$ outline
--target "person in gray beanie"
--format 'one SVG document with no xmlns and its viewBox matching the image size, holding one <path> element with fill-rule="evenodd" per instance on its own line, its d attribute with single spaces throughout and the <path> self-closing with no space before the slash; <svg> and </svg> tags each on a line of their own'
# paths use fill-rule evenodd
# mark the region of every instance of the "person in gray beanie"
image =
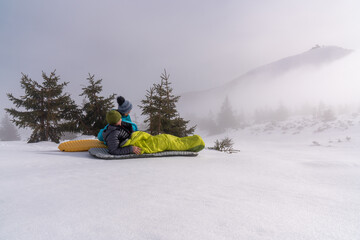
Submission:
<svg viewBox="0 0 360 240">
<path fill-rule="evenodd" d="M 123 96 L 119 96 L 118 98 L 117 96 L 118 109 L 117 109 L 120 114 L 121 114 L 122 118 L 123 121 L 126 122 L 130 123 L 133 127 L 134 132 L 135 131 L 138 131 L 137 125 L 134 123 L 133 123 L 129 114 L 132 109 L 132 105 L 130 101 L 126 100 L 125 99 Z"/>
<path fill-rule="evenodd" d="M 127 100 L 125 100 L 125 98 L 121 96 L 119 96 L 118 98 L 117 96 L 118 110 L 122 116 L 127 116 L 130 112 L 132 109 L 132 104 Z"/>
</svg>

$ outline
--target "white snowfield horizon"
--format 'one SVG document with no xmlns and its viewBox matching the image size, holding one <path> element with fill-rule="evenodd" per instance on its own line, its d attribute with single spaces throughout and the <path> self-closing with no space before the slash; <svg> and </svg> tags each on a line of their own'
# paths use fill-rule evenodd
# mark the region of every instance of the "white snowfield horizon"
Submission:
<svg viewBox="0 0 360 240">
<path fill-rule="evenodd" d="M 118 160 L 100 160 L 92 157 L 86 152 L 65 153 L 59 151 L 56 143 L 46 142 L 28 144 L 24 141 L 12 142 L 0 141 L 0 239 L 12 240 L 47 239 L 99 240 L 138 239 L 235 239 L 311 240 L 318 239 L 357 239 L 360 235 L 360 116 L 351 117 L 311 126 L 298 127 L 301 122 L 291 121 L 250 126 L 244 129 L 228 131 L 220 135 L 207 136 L 199 132 L 208 147 L 213 146 L 215 140 L 230 137 L 234 142 L 234 147 L 242 152 L 229 154 L 207 149 L 200 152 L 198 157 L 182 157 Z"/>
</svg>

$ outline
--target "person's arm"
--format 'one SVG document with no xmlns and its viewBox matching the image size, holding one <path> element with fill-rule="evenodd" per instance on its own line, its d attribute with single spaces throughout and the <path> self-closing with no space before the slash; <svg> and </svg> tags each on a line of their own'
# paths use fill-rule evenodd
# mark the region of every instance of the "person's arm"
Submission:
<svg viewBox="0 0 360 240">
<path fill-rule="evenodd" d="M 120 131 L 112 131 L 114 132 L 110 133 L 106 139 L 106 141 L 108 148 L 109 153 L 113 155 L 124 155 L 133 153 L 133 146 L 119 147 L 120 141 L 118 137 L 119 137 Z"/>
<path fill-rule="evenodd" d="M 109 150 L 109 153 L 113 155 L 125 155 L 132 154 L 133 152 L 133 146 L 127 146 L 125 147 L 119 147 L 115 149 L 112 151 Z"/>
</svg>

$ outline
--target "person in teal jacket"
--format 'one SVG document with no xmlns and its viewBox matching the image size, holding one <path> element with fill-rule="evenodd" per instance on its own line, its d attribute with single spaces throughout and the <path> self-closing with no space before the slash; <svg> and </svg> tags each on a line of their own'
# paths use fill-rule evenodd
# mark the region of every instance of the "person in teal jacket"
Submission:
<svg viewBox="0 0 360 240">
<path fill-rule="evenodd" d="M 138 131 L 137 125 L 136 124 L 132 122 L 130 115 L 129 116 L 131 109 L 132 111 L 132 104 L 127 100 L 125 100 L 125 98 L 121 96 L 119 96 L 118 98 L 117 96 L 118 109 L 117 109 L 120 114 L 121 114 L 122 120 L 123 122 L 127 122 L 131 124 L 133 128 L 134 131 Z"/>
<path fill-rule="evenodd" d="M 136 124 L 131 120 L 130 113 L 132 109 L 132 105 L 130 101 L 126 100 L 125 99 L 124 97 L 120 96 L 118 98 L 117 96 L 118 109 L 113 109 L 116 110 L 121 114 L 122 121 L 127 123 L 131 124 L 133 131 L 138 131 L 138 128 Z M 108 128 L 109 124 L 107 124 L 104 128 L 100 130 L 97 137 L 98 137 L 98 140 L 103 141 L 105 145 L 107 143 L 104 141 L 103 134 L 104 130 Z"/>
</svg>

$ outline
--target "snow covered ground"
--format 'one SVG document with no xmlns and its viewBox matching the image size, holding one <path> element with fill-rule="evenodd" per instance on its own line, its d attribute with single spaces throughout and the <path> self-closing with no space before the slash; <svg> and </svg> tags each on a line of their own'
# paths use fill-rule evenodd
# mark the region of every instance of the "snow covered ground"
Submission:
<svg viewBox="0 0 360 240">
<path fill-rule="evenodd" d="M 234 148 L 241 149 L 239 153 L 229 154 L 207 149 L 201 152 L 198 157 L 180 157 L 106 161 L 93 158 L 86 152 L 70 153 L 59 152 L 56 144 L 48 142 L 29 144 L 22 142 L 0 142 L 0 240 L 55 239 L 107 240 L 130 239 L 271 239 L 277 240 L 316 239 L 360 239 L 360 123 L 355 121 L 347 128 L 328 127 L 325 131 L 316 131 L 317 125 L 294 132 L 299 126 L 288 125 L 287 129 L 277 126 L 261 125 L 204 138 L 208 147 L 213 146 L 215 140 L 229 136 L 235 143 Z"/>
</svg>

